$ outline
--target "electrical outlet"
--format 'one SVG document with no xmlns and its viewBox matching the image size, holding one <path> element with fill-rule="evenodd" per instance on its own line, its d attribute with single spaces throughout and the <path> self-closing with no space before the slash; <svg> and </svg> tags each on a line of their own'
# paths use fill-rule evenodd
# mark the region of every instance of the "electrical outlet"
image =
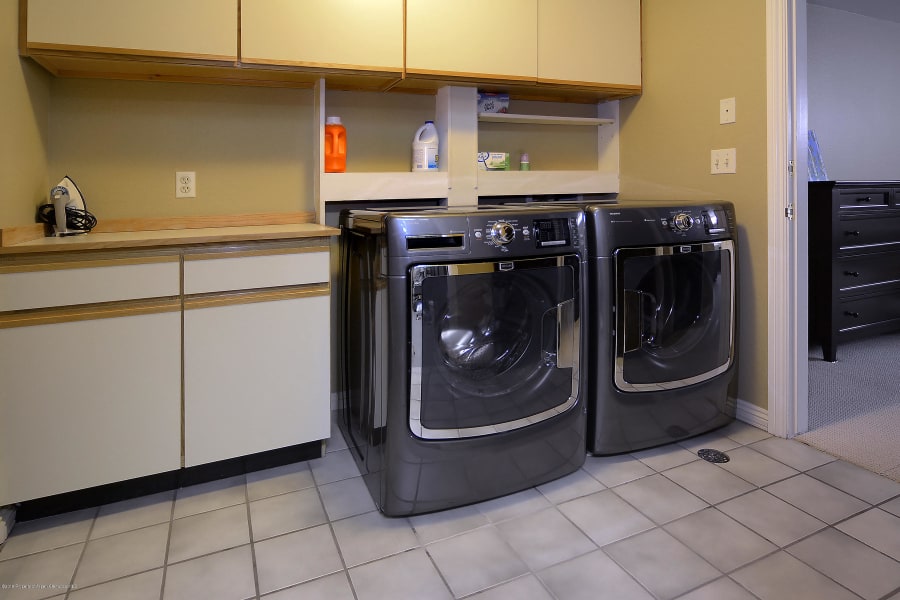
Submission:
<svg viewBox="0 0 900 600">
<path fill-rule="evenodd" d="M 710 174 L 731 174 L 736 173 L 736 148 L 729 148 L 727 149 L 716 149 L 711 151 L 711 161 Z"/>
<path fill-rule="evenodd" d="M 196 172 L 176 172 L 176 189 L 175 198 L 192 198 L 196 197 Z"/>
<path fill-rule="evenodd" d="M 720 124 L 728 124 L 736 122 L 736 113 L 735 98 L 729 98 L 720 100 Z"/>
</svg>

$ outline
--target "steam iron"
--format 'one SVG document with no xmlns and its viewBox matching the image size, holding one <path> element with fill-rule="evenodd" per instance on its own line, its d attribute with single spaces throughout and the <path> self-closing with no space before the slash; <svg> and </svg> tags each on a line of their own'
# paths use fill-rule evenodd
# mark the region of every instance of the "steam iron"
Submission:
<svg viewBox="0 0 900 600">
<path fill-rule="evenodd" d="M 93 214 L 87 211 L 84 198 L 77 186 L 72 179 L 66 176 L 50 192 L 51 203 L 40 206 L 38 216 L 39 220 L 53 226 L 54 235 L 60 237 L 87 233 L 96 225 L 97 221 Z"/>
</svg>

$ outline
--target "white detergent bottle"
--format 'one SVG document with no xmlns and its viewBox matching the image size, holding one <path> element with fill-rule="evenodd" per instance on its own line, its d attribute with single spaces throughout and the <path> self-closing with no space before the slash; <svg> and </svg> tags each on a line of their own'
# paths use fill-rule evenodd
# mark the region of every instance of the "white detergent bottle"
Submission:
<svg viewBox="0 0 900 600">
<path fill-rule="evenodd" d="M 439 162 L 438 149 L 439 143 L 437 131 L 433 121 L 426 121 L 425 124 L 418 129 L 414 137 L 412 145 L 412 156 L 411 169 L 413 172 L 422 171 L 434 171 L 438 170 L 438 160 Z"/>
</svg>

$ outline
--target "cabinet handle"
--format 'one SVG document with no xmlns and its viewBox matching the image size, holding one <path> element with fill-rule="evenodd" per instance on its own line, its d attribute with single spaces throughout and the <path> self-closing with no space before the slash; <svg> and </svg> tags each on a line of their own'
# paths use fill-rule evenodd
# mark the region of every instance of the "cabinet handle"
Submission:
<svg viewBox="0 0 900 600">
<path fill-rule="evenodd" d="M 855 277 L 859 277 L 860 275 L 860 273 L 856 271 L 844 271 L 844 275 L 849 276 Z"/>
<path fill-rule="evenodd" d="M 859 202 L 872 202 L 872 200 L 871 196 L 867 196 L 869 197 L 861 198 L 857 198 L 856 201 Z"/>
<path fill-rule="evenodd" d="M 856 230 L 852 231 L 845 231 L 845 235 L 850 236 L 854 236 L 858 237 L 860 235 L 860 231 Z"/>
<path fill-rule="evenodd" d="M 859 313 L 857 312 L 846 311 L 843 313 L 847 316 L 854 317 L 852 318 L 857 318 L 859 317 Z"/>
</svg>

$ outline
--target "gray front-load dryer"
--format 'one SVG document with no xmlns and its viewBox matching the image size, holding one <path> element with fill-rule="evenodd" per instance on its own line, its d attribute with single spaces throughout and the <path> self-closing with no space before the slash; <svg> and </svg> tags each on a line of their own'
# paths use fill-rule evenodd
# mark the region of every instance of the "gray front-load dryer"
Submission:
<svg viewBox="0 0 900 600">
<path fill-rule="evenodd" d="M 584 257 L 584 216 L 581 210 L 560 207 L 525 211 L 500 207 L 465 207 L 412 210 L 355 210 L 342 213 L 339 352 L 341 357 L 339 425 L 377 507 L 388 516 L 424 513 L 480 501 L 538 485 L 577 470 L 585 459 L 586 408 L 582 395 Z"/>
<path fill-rule="evenodd" d="M 585 205 L 589 262 L 588 449 L 591 454 L 612 454 L 648 448 L 697 435 L 730 423 L 735 414 L 737 308 L 736 235 L 734 207 L 726 201 L 706 204 L 633 202 L 610 205 Z"/>
</svg>

